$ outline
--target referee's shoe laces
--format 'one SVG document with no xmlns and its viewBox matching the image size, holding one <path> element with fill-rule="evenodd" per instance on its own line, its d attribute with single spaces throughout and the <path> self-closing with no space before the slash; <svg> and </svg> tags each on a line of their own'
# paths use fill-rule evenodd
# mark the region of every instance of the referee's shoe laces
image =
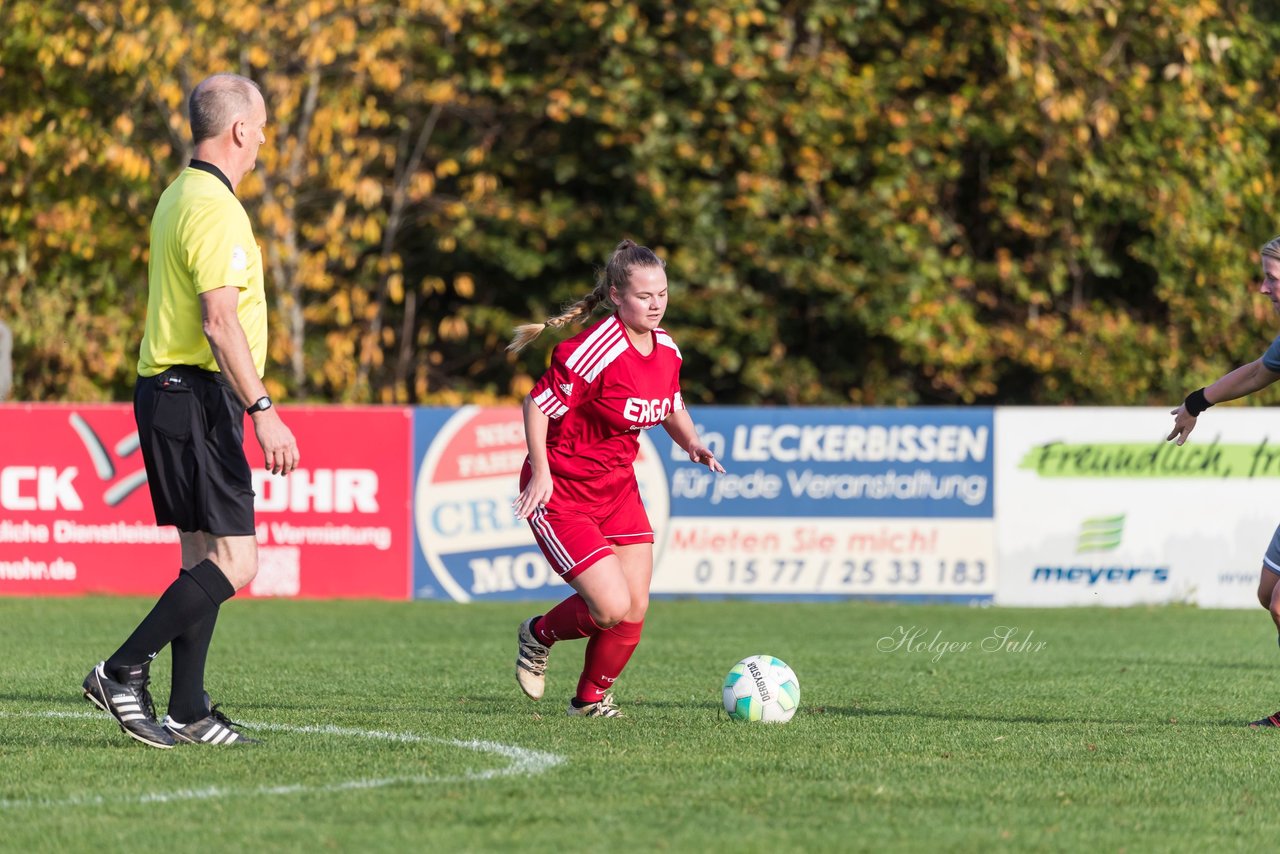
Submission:
<svg viewBox="0 0 1280 854">
<path fill-rule="evenodd" d="M 226 746 L 259 744 L 259 740 L 247 736 L 232 727 L 243 726 L 232 720 L 218 709 L 218 705 L 213 705 L 207 716 L 189 724 L 180 724 L 167 715 L 164 721 L 164 727 L 176 741 L 186 743 Z"/>
<path fill-rule="evenodd" d="M 101 662 L 88 674 L 83 683 L 84 696 L 96 706 L 114 717 L 123 731 L 138 741 L 153 747 L 165 749 L 174 747 L 174 738 L 156 719 L 153 700 L 149 692 L 149 662 L 109 669 Z"/>
</svg>

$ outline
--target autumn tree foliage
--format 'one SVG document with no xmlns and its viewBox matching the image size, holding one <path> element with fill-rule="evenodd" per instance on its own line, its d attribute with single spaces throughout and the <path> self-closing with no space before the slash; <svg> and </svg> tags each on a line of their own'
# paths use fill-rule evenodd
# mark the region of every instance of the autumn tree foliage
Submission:
<svg viewBox="0 0 1280 854">
<path fill-rule="evenodd" d="M 1271 310 L 1254 293 L 1258 246 L 1280 230 L 1274 175 L 1280 23 L 1264 8 L 1223 0 L 694 0 L 690 2 L 407 0 L 393 4 L 339 0 L 112 2 L 9 0 L 0 7 L 0 316 L 13 330 L 16 399 L 128 399 L 144 310 L 148 219 L 158 194 L 191 154 L 184 99 L 203 75 L 229 69 L 260 81 L 272 115 L 268 145 L 240 190 L 264 249 L 272 307 L 271 390 L 298 400 L 452 403 L 517 399 L 545 364 L 551 339 L 514 358 L 503 350 L 513 324 L 545 316 L 585 292 L 614 243 L 628 235 L 667 257 L 673 297 L 666 324 L 684 348 L 690 400 L 777 404 L 1168 403 L 1234 364 L 1255 357 L 1276 330 Z"/>
</svg>

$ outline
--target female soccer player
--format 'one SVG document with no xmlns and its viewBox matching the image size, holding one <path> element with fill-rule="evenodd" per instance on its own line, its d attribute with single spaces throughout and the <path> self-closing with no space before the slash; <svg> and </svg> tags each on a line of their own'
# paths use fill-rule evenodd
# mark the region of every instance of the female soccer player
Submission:
<svg viewBox="0 0 1280 854">
<path fill-rule="evenodd" d="M 632 466 L 639 448 L 638 432 L 660 424 L 692 460 L 722 474 L 724 468 L 701 442 L 682 401 L 679 384 L 681 353 L 669 335 L 658 326 L 667 308 L 668 288 L 663 261 L 647 248 L 625 239 L 617 246 L 591 292 L 554 319 L 518 327 L 508 350 L 520 351 L 544 329 L 587 320 L 598 306 L 614 307 L 611 314 L 554 348 L 551 365 L 524 400 L 523 409 L 528 456 L 520 477 L 520 494 L 514 504 L 516 517 L 528 520 L 537 542 L 553 569 L 577 592 L 544 614 L 524 621 L 518 629 L 517 683 L 535 701 L 543 696 L 549 648 L 559 641 L 588 638 L 583 669 L 568 715 L 611 718 L 621 714 L 609 691 L 639 643 L 653 570 L 653 530 L 642 504 Z"/>
<path fill-rule="evenodd" d="M 1259 359 L 1234 369 L 1211 384 L 1190 393 L 1182 404 L 1173 410 L 1174 426 L 1167 439 L 1182 445 L 1195 427 L 1200 414 L 1214 404 L 1243 397 L 1267 387 L 1280 379 L 1280 336 L 1276 337 Z M 1280 631 L 1280 562 L 1280 527 L 1278 527 L 1263 557 L 1257 594 L 1260 605 L 1269 611 L 1276 628 Z M 1269 299 L 1276 313 L 1280 316 L 1280 237 L 1276 237 L 1260 248 L 1262 279 L 1258 291 Z M 1249 724 L 1256 728 L 1280 727 L 1280 711 Z"/>
</svg>

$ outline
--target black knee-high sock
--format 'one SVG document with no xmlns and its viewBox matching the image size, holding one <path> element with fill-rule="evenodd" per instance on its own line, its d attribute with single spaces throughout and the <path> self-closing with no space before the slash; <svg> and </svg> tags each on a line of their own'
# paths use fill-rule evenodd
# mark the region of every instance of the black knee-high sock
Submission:
<svg viewBox="0 0 1280 854">
<path fill-rule="evenodd" d="M 209 714 L 204 698 L 204 683 L 205 663 L 218 616 L 216 607 L 212 614 L 173 639 L 171 643 L 172 663 L 171 691 L 168 703 L 168 714 L 176 721 L 187 724 L 203 718 Z"/>
<path fill-rule="evenodd" d="M 166 590 L 149 613 L 120 648 L 107 660 L 106 665 L 109 669 L 146 662 L 155 657 L 162 648 L 176 637 L 217 612 L 219 605 L 233 596 L 235 588 L 217 566 L 211 560 L 205 560 L 188 570 L 182 570 L 177 578 Z"/>
</svg>

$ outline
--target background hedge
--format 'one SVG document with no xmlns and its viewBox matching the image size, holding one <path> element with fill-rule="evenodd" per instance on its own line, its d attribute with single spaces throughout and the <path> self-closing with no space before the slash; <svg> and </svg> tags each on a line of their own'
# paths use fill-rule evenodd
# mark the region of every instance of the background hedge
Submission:
<svg viewBox="0 0 1280 854">
<path fill-rule="evenodd" d="M 652 246 L 668 259 L 673 299 L 666 324 L 686 352 L 685 394 L 693 402 L 807 404 L 1170 404 L 1232 365 L 1257 357 L 1278 325 L 1257 289 L 1257 247 L 1280 230 L 1276 208 L 1280 21 L 1246 3 L 1175 0 L 977 0 L 598 2 L 407 0 L 396 2 L 196 0 L 180 3 L 9 0 L 0 7 L 0 316 L 14 329 L 15 399 L 128 400 L 146 298 L 147 221 L 159 193 L 190 155 L 184 97 L 205 74 L 232 69 L 262 82 L 271 114 L 268 146 L 240 190 L 265 250 L 274 318 L 268 375 L 274 393 L 298 400 L 450 403 L 516 400 L 544 366 L 552 339 L 513 359 L 502 349 L 514 323 L 545 316 L 590 288 L 594 270 L 624 235 Z"/>
</svg>

